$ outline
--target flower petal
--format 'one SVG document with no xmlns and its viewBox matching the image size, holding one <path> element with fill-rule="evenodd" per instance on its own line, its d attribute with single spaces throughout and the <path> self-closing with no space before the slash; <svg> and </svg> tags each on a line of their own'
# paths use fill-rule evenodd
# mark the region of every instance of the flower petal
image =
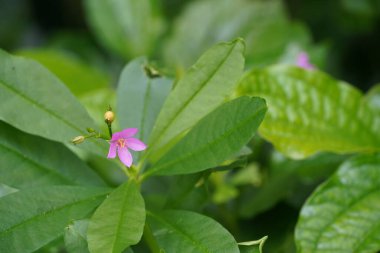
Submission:
<svg viewBox="0 0 380 253">
<path fill-rule="evenodd" d="M 127 138 L 126 141 L 126 146 L 131 149 L 135 151 L 141 151 L 146 149 L 147 147 L 143 142 L 135 138 Z"/>
<path fill-rule="evenodd" d="M 111 141 L 116 141 L 121 138 L 126 139 L 126 138 L 134 136 L 136 133 L 137 135 L 138 129 L 136 128 L 129 128 L 122 130 L 123 131 L 113 133 Z"/>
<path fill-rule="evenodd" d="M 129 128 L 125 129 L 121 131 L 123 139 L 124 138 L 128 138 L 133 136 L 138 133 L 138 129 L 136 128 Z"/>
<path fill-rule="evenodd" d="M 127 167 L 131 167 L 133 160 L 132 156 L 128 149 L 126 148 L 118 148 L 117 151 L 118 149 L 118 154 L 119 158 Z"/>
<path fill-rule="evenodd" d="M 116 143 L 110 143 L 109 153 L 108 154 L 107 158 L 114 158 L 116 157 L 116 153 L 117 145 Z"/>
</svg>

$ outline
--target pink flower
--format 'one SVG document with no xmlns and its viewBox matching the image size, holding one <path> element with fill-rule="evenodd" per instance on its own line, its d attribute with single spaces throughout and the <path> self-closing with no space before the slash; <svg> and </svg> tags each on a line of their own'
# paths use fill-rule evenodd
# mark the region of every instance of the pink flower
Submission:
<svg viewBox="0 0 380 253">
<path fill-rule="evenodd" d="M 307 53 L 303 52 L 302 52 L 298 54 L 296 64 L 298 66 L 305 69 L 314 69 L 314 67 L 309 61 L 309 57 Z"/>
<path fill-rule="evenodd" d="M 112 139 L 110 141 L 110 147 L 109 152 L 107 158 L 116 158 L 116 152 L 119 158 L 127 167 L 131 167 L 133 160 L 132 156 L 128 148 L 137 151 L 141 151 L 146 149 L 146 145 L 141 141 L 137 139 L 132 137 L 138 132 L 138 128 L 127 128 L 120 132 L 117 132 L 112 135 Z"/>
</svg>

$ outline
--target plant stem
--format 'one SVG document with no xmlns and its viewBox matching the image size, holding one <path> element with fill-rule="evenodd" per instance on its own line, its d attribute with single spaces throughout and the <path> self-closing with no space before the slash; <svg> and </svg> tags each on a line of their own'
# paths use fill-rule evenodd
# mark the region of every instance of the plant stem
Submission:
<svg viewBox="0 0 380 253">
<path fill-rule="evenodd" d="M 148 246 L 152 253 L 161 253 L 160 248 L 151 230 L 151 229 L 147 223 L 145 223 L 143 237 L 144 240 Z"/>
<path fill-rule="evenodd" d="M 111 139 L 113 134 L 112 132 L 112 128 L 110 123 L 107 123 L 109 133 L 110 137 Z"/>
</svg>

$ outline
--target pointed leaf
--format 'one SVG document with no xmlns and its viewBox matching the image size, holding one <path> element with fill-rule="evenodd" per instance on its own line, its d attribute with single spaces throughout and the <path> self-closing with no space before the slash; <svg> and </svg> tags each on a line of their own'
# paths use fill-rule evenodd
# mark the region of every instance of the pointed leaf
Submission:
<svg viewBox="0 0 380 253">
<path fill-rule="evenodd" d="M 63 84 L 52 74 L 38 63 L 28 59 L 12 56 L 0 50 L 0 119 L 28 133 L 41 136 L 51 140 L 68 143 L 74 137 L 85 133 L 86 127 L 94 127 L 94 123 L 86 111 L 83 107 Z M 79 146 L 102 155 L 106 154 L 106 150 L 107 144 L 98 140 L 89 139 L 84 143 Z"/>
<path fill-rule="evenodd" d="M 260 96 L 266 99 L 268 104 L 268 113 L 259 130 L 262 136 L 272 142 L 278 150 L 294 158 L 303 158 L 319 151 L 330 151 L 340 153 L 362 152 L 380 150 L 380 136 L 377 131 L 380 127 L 380 118 L 363 98 L 362 92 L 343 82 L 335 80 L 329 76 L 317 70 L 312 71 L 290 66 L 275 66 L 266 69 L 254 70 L 247 74 L 238 86 L 237 95 L 245 95 Z"/>
<path fill-rule="evenodd" d="M 226 103 L 221 106 L 202 119 L 194 128 L 153 166 L 147 173 L 152 174 L 166 175 L 173 174 L 183 174 L 192 173 L 214 167 L 238 152 L 253 136 L 264 117 L 266 109 L 266 105 L 264 100 L 260 98 L 242 97 Z"/>
<path fill-rule="evenodd" d="M 136 136 L 143 141 L 147 142 L 156 118 L 171 88 L 172 80 L 165 78 L 151 78 L 146 74 L 145 67 L 149 64 L 145 58 L 137 58 L 126 66 L 122 71 L 118 85 L 117 94 L 117 115 L 122 129 L 131 127 L 140 129 Z"/>
<path fill-rule="evenodd" d="M 198 252 L 219 252 L 238 253 L 239 251 L 236 241 L 230 233 L 222 226 L 211 218 L 193 212 L 185 211 L 165 211 L 159 214 L 157 213 L 147 212 L 147 216 L 148 222 L 153 231 L 153 235 L 161 249 L 167 252 L 179 252 L 183 253 Z"/>
<path fill-rule="evenodd" d="M 229 95 L 243 72 L 244 64 L 244 59 L 243 55 L 244 47 L 244 43 L 241 38 L 229 43 L 220 43 L 210 49 L 205 53 L 199 59 L 176 85 L 174 89 L 169 95 L 159 115 L 151 136 L 150 143 L 150 148 L 158 148 L 164 145 L 177 136 L 193 126 L 198 121 L 207 114 L 223 103 Z"/>
<path fill-rule="evenodd" d="M 73 186 L 50 186 L 52 187 L 35 188 L 17 192 L 6 196 L 0 199 L 0 252 L 10 252 L 14 253 L 33 252 L 46 244 L 62 235 L 64 231 L 64 227 L 73 219 L 81 219 L 91 212 L 97 205 L 99 205 L 109 190 L 102 188 L 89 188 Z"/>
<path fill-rule="evenodd" d="M 366 155 L 355 157 L 343 164 L 336 174 L 314 192 L 302 208 L 295 233 L 297 247 L 299 252 L 308 252 L 341 253 L 354 252 L 369 253 L 376 252 L 380 250 L 380 166 L 380 154 L 375 155 Z"/>
<path fill-rule="evenodd" d="M 82 185 L 105 186 L 104 181 L 73 153 L 62 144 L 44 139 L 37 136 L 30 135 L 20 131 L 1 121 L 0 122 L 0 181 L 17 188 L 25 188 L 34 186 L 66 184 L 71 185 Z"/>
<path fill-rule="evenodd" d="M 144 201 L 135 182 L 129 181 L 120 186 L 109 195 L 109 196 L 95 212 L 90 221 L 87 235 L 89 248 L 91 253 L 117 253 L 121 252 L 126 248 L 131 245 L 137 244 L 140 240 L 142 235 L 145 222 L 145 206 Z"/>
</svg>

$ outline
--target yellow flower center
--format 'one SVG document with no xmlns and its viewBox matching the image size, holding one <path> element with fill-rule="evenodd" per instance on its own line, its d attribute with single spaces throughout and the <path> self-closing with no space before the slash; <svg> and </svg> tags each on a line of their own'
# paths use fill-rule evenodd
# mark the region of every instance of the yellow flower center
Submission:
<svg viewBox="0 0 380 253">
<path fill-rule="evenodd" d="M 125 146 L 125 139 L 118 139 L 117 144 L 120 148 L 124 148 Z"/>
</svg>

